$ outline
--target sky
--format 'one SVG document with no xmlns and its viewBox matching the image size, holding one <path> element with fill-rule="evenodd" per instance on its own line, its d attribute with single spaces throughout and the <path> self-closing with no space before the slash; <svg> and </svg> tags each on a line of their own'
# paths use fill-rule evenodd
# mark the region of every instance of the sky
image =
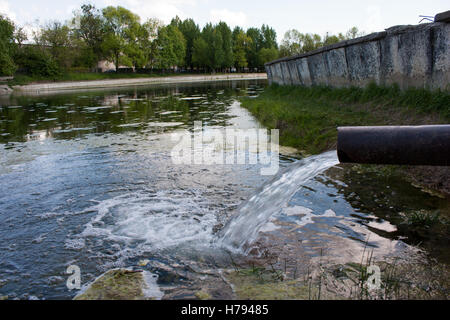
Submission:
<svg viewBox="0 0 450 320">
<path fill-rule="evenodd" d="M 66 21 L 73 15 L 73 11 L 80 8 L 81 4 L 88 3 L 94 4 L 98 9 L 111 5 L 120 5 L 138 14 L 142 21 L 156 17 L 167 23 L 176 15 L 183 19 L 192 17 L 201 27 L 208 22 L 215 22 L 224 21 L 233 27 L 237 25 L 245 28 L 252 27 L 259 27 L 263 24 L 267 24 L 276 30 L 279 42 L 283 37 L 284 33 L 291 29 L 296 29 L 303 33 L 317 33 L 324 36 L 327 32 L 335 34 L 340 32 L 344 33 L 353 26 L 357 26 L 361 30 L 367 33 L 383 30 L 394 25 L 411 24 L 417 24 L 420 20 L 419 15 L 433 16 L 440 12 L 450 10 L 450 0 L 375 0 L 371 1 L 355 0 L 296 0 L 262 0 L 256 1 L 228 0 L 77 0 L 0 0 L 0 13 L 5 14 L 17 24 L 25 27 L 29 31 L 38 26 L 54 20 Z"/>
</svg>

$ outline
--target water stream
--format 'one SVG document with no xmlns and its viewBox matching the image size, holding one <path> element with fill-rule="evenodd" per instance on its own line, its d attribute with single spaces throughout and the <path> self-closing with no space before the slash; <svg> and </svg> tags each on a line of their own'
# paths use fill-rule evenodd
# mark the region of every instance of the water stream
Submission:
<svg viewBox="0 0 450 320">
<path fill-rule="evenodd" d="M 312 156 L 297 162 L 288 167 L 285 171 L 262 187 L 258 192 L 253 195 L 238 208 L 237 212 L 224 228 L 221 233 L 219 244 L 224 246 L 232 250 L 236 249 L 245 251 L 251 243 L 255 241 L 261 228 L 269 221 L 271 217 L 282 211 L 287 206 L 290 199 L 298 189 L 302 185 L 322 172 L 339 163 L 336 152 L 330 151 L 317 156 Z"/>
</svg>

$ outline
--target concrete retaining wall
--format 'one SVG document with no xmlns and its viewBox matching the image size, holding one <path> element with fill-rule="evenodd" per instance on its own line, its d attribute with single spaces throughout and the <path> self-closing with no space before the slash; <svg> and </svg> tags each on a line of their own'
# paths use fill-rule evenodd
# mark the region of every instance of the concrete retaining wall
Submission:
<svg viewBox="0 0 450 320">
<path fill-rule="evenodd" d="M 301 85 L 305 86 L 320 85 L 326 85 L 338 87 L 358 86 L 363 87 L 372 82 L 382 85 L 390 85 L 396 83 L 403 89 L 410 87 L 450 90 L 450 22 L 439 22 L 412 26 L 398 26 L 390 28 L 385 31 L 331 45 L 305 54 L 279 59 L 266 64 L 267 75 L 270 83 L 277 83 L 281 85 Z"/>
</svg>

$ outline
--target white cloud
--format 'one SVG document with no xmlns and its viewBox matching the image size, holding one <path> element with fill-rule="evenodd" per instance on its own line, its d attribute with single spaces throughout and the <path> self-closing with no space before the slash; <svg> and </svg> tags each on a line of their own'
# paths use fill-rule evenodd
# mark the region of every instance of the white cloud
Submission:
<svg viewBox="0 0 450 320">
<path fill-rule="evenodd" d="M 211 22 L 217 23 L 221 21 L 225 22 L 231 26 L 231 27 L 238 26 L 244 27 L 247 26 L 247 18 L 246 14 L 240 11 L 238 12 L 234 12 L 227 9 L 214 9 L 210 11 L 210 18 Z"/>
<path fill-rule="evenodd" d="M 0 13 L 5 15 L 11 19 L 11 20 L 15 21 L 16 19 L 16 15 L 10 8 L 10 6 L 8 2 L 4 0 L 0 0 Z"/>
<path fill-rule="evenodd" d="M 161 20 L 166 23 L 170 23 L 171 19 L 178 15 L 182 19 L 187 18 L 182 9 L 180 8 L 186 5 L 190 5 L 192 6 L 196 5 L 196 0 L 104 0 L 105 6 L 111 5 L 116 6 L 122 6 L 126 8 L 139 15 L 143 22 L 149 18 L 157 18 Z"/>
</svg>

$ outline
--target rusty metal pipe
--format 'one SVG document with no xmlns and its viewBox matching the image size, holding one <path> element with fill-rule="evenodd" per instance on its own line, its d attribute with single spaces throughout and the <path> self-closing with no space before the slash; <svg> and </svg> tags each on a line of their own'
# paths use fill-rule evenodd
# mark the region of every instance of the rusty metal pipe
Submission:
<svg viewBox="0 0 450 320">
<path fill-rule="evenodd" d="M 390 126 L 368 127 L 338 127 L 338 137 L 337 150 L 339 161 L 343 163 L 380 164 L 417 165 L 444 166 L 450 166 L 450 125 L 428 125 L 424 126 Z"/>
</svg>

